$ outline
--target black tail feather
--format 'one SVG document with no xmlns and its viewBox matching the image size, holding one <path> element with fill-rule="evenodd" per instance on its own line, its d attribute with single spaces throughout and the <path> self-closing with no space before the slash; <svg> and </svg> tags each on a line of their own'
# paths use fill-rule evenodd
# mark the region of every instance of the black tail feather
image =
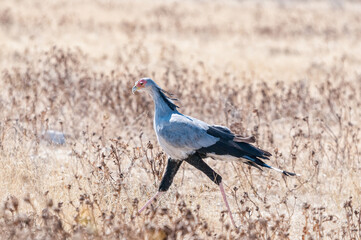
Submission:
<svg viewBox="0 0 361 240">
<path fill-rule="evenodd" d="M 242 142 L 234 142 L 240 150 L 244 153 L 241 157 L 244 155 L 250 156 L 252 158 L 259 158 L 267 160 L 269 160 L 269 157 L 273 155 L 272 154 L 268 152 L 258 148 L 248 143 Z"/>
<path fill-rule="evenodd" d="M 210 146 L 201 148 L 196 151 L 202 156 L 207 156 L 207 154 L 212 154 L 224 156 L 226 155 L 238 158 L 242 158 L 248 160 L 244 162 L 244 163 L 262 170 L 261 167 L 264 167 L 276 170 L 276 171 L 281 172 L 286 176 L 296 176 L 297 174 L 290 172 L 281 170 L 277 168 L 268 165 L 261 160 L 269 160 L 269 157 L 273 155 L 266 151 L 256 147 L 249 143 L 255 138 L 250 137 L 246 138 L 233 134 L 228 128 L 221 126 L 213 125 L 215 126 L 209 126 L 207 133 L 215 137 L 219 138 L 219 141 L 214 144 Z"/>
<path fill-rule="evenodd" d="M 263 169 L 255 163 L 251 161 L 246 161 L 248 162 L 243 162 L 246 164 L 256 168 L 262 171 L 263 171 Z"/>
<path fill-rule="evenodd" d="M 283 170 L 283 174 L 286 176 L 295 176 L 298 174 L 290 172 L 286 171 Z"/>
</svg>

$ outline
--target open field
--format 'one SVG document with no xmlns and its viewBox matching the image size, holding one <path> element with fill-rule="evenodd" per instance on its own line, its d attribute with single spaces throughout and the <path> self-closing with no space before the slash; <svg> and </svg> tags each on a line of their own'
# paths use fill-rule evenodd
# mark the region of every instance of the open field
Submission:
<svg viewBox="0 0 361 240">
<path fill-rule="evenodd" d="M 269 2 L 203 1 L 167 2 L 101 0 L 49 1 L 1 0 L 0 5 L 0 216 L 0 239 L 284 239 L 361 239 L 361 4 L 356 2 L 320 1 Z M 162 87 L 179 97 L 180 111 L 210 123 L 229 126 L 236 133 L 256 136 L 258 146 L 272 153 L 271 165 L 298 173 L 299 177 L 284 177 L 274 171 L 251 169 L 244 164 L 207 159 L 207 163 L 222 176 L 238 229 L 232 227 L 217 186 L 194 168 L 184 163 L 170 190 L 142 215 L 136 216 L 137 209 L 155 193 L 163 173 L 167 158 L 158 145 L 152 128 L 153 102 L 144 94 L 131 95 L 132 84 L 141 77 L 151 77 Z M 48 130 L 63 131 L 66 135 L 66 145 L 51 145 L 42 134 Z"/>
</svg>

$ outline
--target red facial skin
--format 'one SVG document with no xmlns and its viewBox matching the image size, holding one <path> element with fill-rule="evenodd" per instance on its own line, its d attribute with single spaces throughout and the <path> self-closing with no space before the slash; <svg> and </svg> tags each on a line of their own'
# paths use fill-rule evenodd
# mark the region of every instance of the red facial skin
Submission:
<svg viewBox="0 0 361 240">
<path fill-rule="evenodd" d="M 136 87 L 138 88 L 142 88 L 146 85 L 147 81 L 143 79 L 142 79 L 138 81 Z"/>
</svg>

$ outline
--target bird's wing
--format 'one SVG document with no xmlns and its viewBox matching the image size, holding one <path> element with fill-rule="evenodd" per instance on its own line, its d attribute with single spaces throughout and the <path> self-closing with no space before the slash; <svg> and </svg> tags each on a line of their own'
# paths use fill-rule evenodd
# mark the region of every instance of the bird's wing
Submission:
<svg viewBox="0 0 361 240">
<path fill-rule="evenodd" d="M 196 150 L 201 148 L 210 146 L 216 143 L 219 139 L 218 137 L 208 134 L 207 131 L 209 128 L 208 124 L 197 119 L 190 117 L 177 113 L 171 115 L 168 121 L 163 121 L 156 125 L 156 131 L 161 140 L 175 148 L 191 150 Z"/>
<path fill-rule="evenodd" d="M 207 152 L 215 153 L 218 155 L 230 155 L 236 157 L 252 156 L 267 159 L 271 154 L 266 151 L 260 149 L 250 144 L 256 140 L 253 136 L 249 137 L 242 137 L 238 135 L 233 134 L 228 128 L 221 126 L 214 125 L 216 126 L 209 126 L 207 133 L 211 135 L 220 139 L 217 143 L 212 146 L 210 146 L 206 149 L 202 149 L 202 151 Z"/>
<path fill-rule="evenodd" d="M 232 133 L 228 128 L 222 126 L 213 126 L 208 126 L 207 133 L 220 139 L 216 143 L 212 145 L 207 147 L 202 147 L 196 151 L 202 155 L 214 157 L 219 156 L 225 156 L 232 157 L 241 158 L 245 159 L 244 163 L 259 169 L 262 167 L 270 168 L 280 172 L 287 176 L 294 176 L 297 174 L 290 172 L 286 171 L 270 166 L 261 160 L 268 160 L 271 155 L 271 153 L 258 148 L 250 144 L 250 142 L 254 142 L 254 137 L 250 137 L 246 138 L 238 136 Z"/>
<path fill-rule="evenodd" d="M 218 137 L 225 140 L 232 140 L 236 142 L 254 143 L 256 139 L 255 138 L 254 136 L 246 137 L 232 133 L 230 129 L 224 126 L 214 125 L 209 127 L 207 131 L 210 135 Z"/>
<path fill-rule="evenodd" d="M 263 159 L 268 160 L 271 154 L 248 143 L 250 141 L 254 140 L 252 137 L 248 138 L 248 142 L 239 140 L 238 136 L 232 133 L 228 128 L 221 126 L 211 126 L 197 119 L 177 113 L 171 115 L 167 121 L 164 121 L 156 126 L 157 135 L 163 148 L 169 152 L 167 152 L 171 157 L 173 156 L 177 159 L 185 158 L 195 152 L 204 156 L 209 156 L 213 157 L 217 156 L 221 156 L 245 159 L 245 163 L 251 166 L 261 169 L 260 167 L 270 168 L 283 173 L 288 176 L 293 176 L 297 174 L 278 169 L 271 166 L 262 161 Z"/>
</svg>

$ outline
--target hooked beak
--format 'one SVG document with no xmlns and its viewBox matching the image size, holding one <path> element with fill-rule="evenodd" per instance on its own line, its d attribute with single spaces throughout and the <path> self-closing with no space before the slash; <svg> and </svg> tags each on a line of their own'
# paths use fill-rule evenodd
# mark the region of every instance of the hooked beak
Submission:
<svg viewBox="0 0 361 240">
<path fill-rule="evenodd" d="M 136 87 L 135 85 L 132 89 L 132 93 L 134 94 L 138 89 L 137 85 Z"/>
</svg>

